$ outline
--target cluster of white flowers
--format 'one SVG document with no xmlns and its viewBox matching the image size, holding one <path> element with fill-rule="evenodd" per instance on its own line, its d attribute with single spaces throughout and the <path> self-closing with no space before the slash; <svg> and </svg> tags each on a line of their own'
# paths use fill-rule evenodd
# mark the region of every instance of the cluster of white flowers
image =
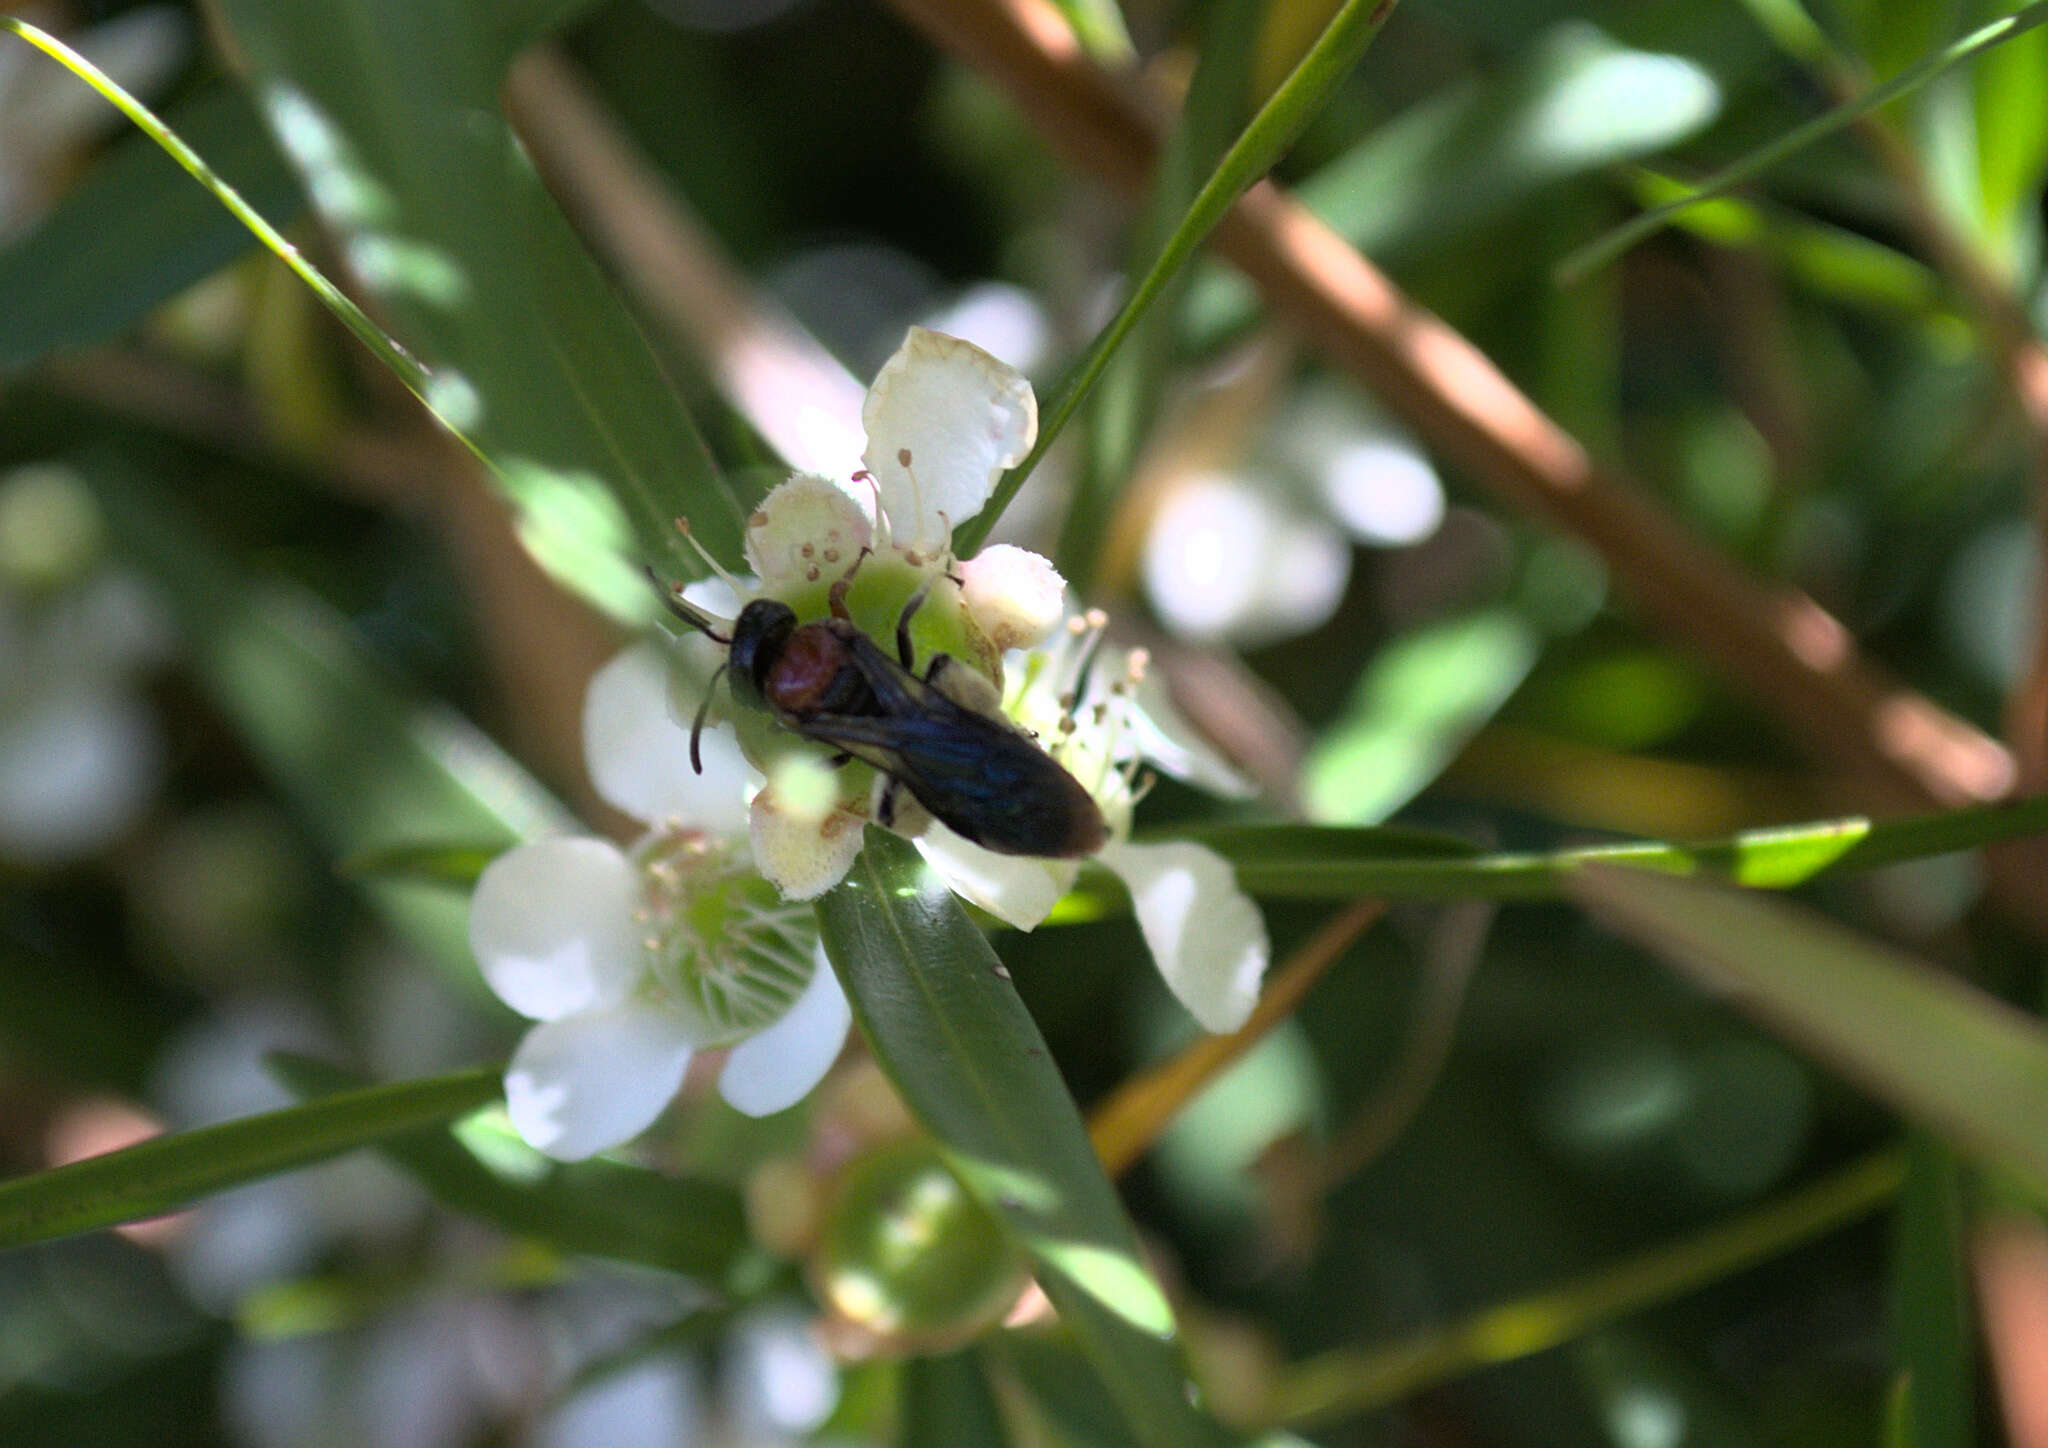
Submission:
<svg viewBox="0 0 2048 1448">
<path fill-rule="evenodd" d="M 702 775 L 691 770 L 692 721 L 712 684 L 715 645 L 693 638 L 629 649 L 594 678 L 585 704 L 585 744 L 594 785 L 608 802 L 650 825 L 630 851 L 593 838 L 528 844 L 493 863 L 478 885 L 471 939 L 487 980 L 510 1006 L 537 1021 L 507 1071 L 507 1101 L 515 1126 L 536 1148 L 565 1159 L 603 1150 L 642 1132 L 674 1094 L 695 1051 L 731 1045 L 719 1088 L 739 1109 L 761 1115 L 795 1103 L 821 1078 L 841 1048 L 850 1012 L 819 946 L 809 901 L 842 879 L 857 854 L 882 781 L 864 764 L 833 766 L 830 750 L 779 727 L 764 711 L 712 708 L 701 738 Z M 833 592 L 863 632 L 887 638 L 912 596 L 923 597 L 909 625 L 919 659 L 945 654 L 981 674 L 1013 723 L 1035 735 L 1097 802 L 1108 839 L 1094 857 L 1129 885 L 1143 936 L 1171 990 L 1208 1030 L 1233 1030 L 1250 1013 L 1269 954 L 1263 921 L 1221 857 L 1193 843 L 1130 843 L 1141 762 L 1199 779 L 1205 759 L 1147 687 L 1142 654 L 1102 658 L 1100 618 L 1068 620 L 1062 580 L 1042 556 L 1004 545 L 958 561 L 949 552 L 952 523 L 978 514 L 1002 473 L 1028 453 L 1037 427 L 1036 402 L 1023 375 L 962 340 L 914 328 L 866 395 L 864 469 L 846 485 L 802 473 L 773 491 L 747 523 L 748 582 L 727 577 L 691 586 L 685 597 L 708 614 L 735 616 L 751 598 L 775 598 L 805 620 L 825 616 Z M 956 893 L 1017 928 L 1034 928 L 1073 884 L 1080 862 L 992 854 L 916 811 L 919 848 Z"/>
</svg>

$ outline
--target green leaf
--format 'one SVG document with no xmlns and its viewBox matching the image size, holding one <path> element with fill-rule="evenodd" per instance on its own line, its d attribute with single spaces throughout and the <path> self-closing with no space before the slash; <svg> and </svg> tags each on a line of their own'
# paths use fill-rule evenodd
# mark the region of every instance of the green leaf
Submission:
<svg viewBox="0 0 2048 1448">
<path fill-rule="evenodd" d="M 902 1365 L 900 1384 L 900 1428 L 897 1439 L 900 1448 L 1005 1448 L 1010 1441 L 980 1355 L 971 1349 L 943 1356 L 913 1358 Z"/>
<path fill-rule="evenodd" d="M 466 889 L 474 886 L 486 867 L 506 848 L 503 840 L 440 844 L 426 843 L 400 844 L 362 851 L 337 862 L 336 872 L 351 879 L 430 882 Z"/>
<path fill-rule="evenodd" d="M 1091 344 L 1043 412 L 1037 441 L 1029 454 L 1001 480 L 981 514 L 954 531 L 954 545 L 961 557 L 971 556 L 1081 404 L 1121 344 L 1240 195 L 1273 166 L 1376 37 L 1394 8 L 1394 0 L 1346 0 L 1283 84 L 1266 101 L 1217 165 L 1122 308 Z"/>
<path fill-rule="evenodd" d="M 340 234 L 358 275 L 432 373 L 441 402 L 488 459 L 519 510 L 521 537 L 555 574 L 619 617 L 650 617 L 653 598 L 638 570 L 642 560 L 687 577 L 703 570 L 671 525 L 685 514 L 712 552 L 738 558 L 740 511 L 643 339 L 533 173 L 497 104 L 509 55 L 494 7 L 469 0 L 225 0 L 219 9 L 248 61 L 248 77 L 270 126 L 302 173 L 323 219 Z"/>
<path fill-rule="evenodd" d="M 0 1247 L 14 1247 L 158 1215 L 218 1192 L 466 1114 L 498 1098 L 499 1071 L 482 1068 L 429 1079 L 369 1087 L 271 1113 L 163 1136 L 114 1152 L 0 1184 Z"/>
<path fill-rule="evenodd" d="M 1091 594 L 1099 552 L 1109 532 L 1116 496 L 1129 479 L 1163 392 L 1173 354 L 1172 313 L 1186 277 L 1171 282 L 1155 311 L 1134 329 L 1097 386 L 1087 422 L 1085 448 L 1055 556 L 1074 597 Z M 1159 158 L 1146 204 L 1130 245 L 1132 270 L 1160 252 L 1242 122 L 1248 104 L 1260 30 L 1267 9 L 1261 0 L 1220 0 L 1200 20 L 1200 53 L 1178 124 Z"/>
<path fill-rule="evenodd" d="M 1425 788 L 1478 729 L 1498 712 L 1529 672 L 1539 653 L 1537 632 L 1510 609 L 1491 609 L 1422 627 L 1379 652 L 1359 680 L 1342 716 L 1326 730 L 1303 764 L 1302 794 L 1309 814 L 1333 825 L 1377 823 Z"/>
<path fill-rule="evenodd" d="M 492 1169 L 456 1135 L 433 1130 L 389 1140 L 381 1152 L 422 1184 L 441 1205 L 560 1251 L 626 1261 L 686 1275 L 733 1292 L 764 1281 L 771 1270 L 750 1243 L 739 1195 L 731 1188 L 698 1179 L 673 1178 L 645 1168 L 612 1161 L 550 1162 L 512 1142 L 507 1149 L 534 1174 L 523 1178 Z M 278 1057 L 270 1064 L 293 1090 L 305 1096 L 347 1090 L 352 1078 L 330 1065 L 297 1057 Z"/>
<path fill-rule="evenodd" d="M 249 577 L 173 507 L 132 486 L 104 489 L 116 546 L 130 562 L 156 581 L 179 619 L 194 675 L 264 769 L 338 859 L 376 859 L 416 849 L 420 841 L 459 840 L 470 848 L 500 851 L 529 836 L 560 831 L 570 824 L 565 810 L 476 728 L 443 707 L 416 699 L 372 658 L 339 617 L 311 594 L 282 582 Z M 467 899 L 439 882 L 369 877 L 362 888 L 393 925 L 458 979 L 476 980 L 467 944 Z"/>
<path fill-rule="evenodd" d="M 1782 264 L 1789 275 L 1817 294 L 1859 306 L 1902 311 L 1924 317 L 1954 317 L 1941 280 L 1931 268 L 1880 241 L 1794 213 L 1790 213 L 1744 198 L 1723 195 L 1691 206 L 1674 216 L 1673 226 L 1721 246 L 1753 248 Z M 1688 185 L 1651 171 L 1637 171 L 1630 181 L 1640 203 L 1652 207 L 1690 195 Z"/>
<path fill-rule="evenodd" d="M 2048 1113 L 2048 1031 L 2042 1023 L 1956 978 L 1782 901 L 1645 871 L 1604 869 L 1584 872 L 1572 880 L 1569 892 L 1611 928 L 1665 958 L 1916 1122 L 1926 1125 L 1978 1159 L 2012 1173 L 2040 1198 L 2048 1200 L 2048 1139 L 2040 1128 Z"/>
<path fill-rule="evenodd" d="M 873 829 L 848 878 L 818 902 L 823 938 L 869 1048 L 912 1110 L 937 1139 L 960 1178 L 995 1210 L 1033 1259 L 1035 1275 L 1143 1443 L 1165 1448 L 1219 1441 L 1220 1429 L 1193 1408 L 1168 1299 L 1143 1264 L 1134 1231 L 1089 1144 L 1085 1129 L 1041 1037 L 989 945 L 907 841 Z"/>
<path fill-rule="evenodd" d="M 1767 1203 L 1715 1222 L 1685 1238 L 1649 1249 L 1539 1292 L 1517 1298 L 1393 1342 L 1330 1350 L 1290 1367 L 1276 1385 L 1268 1408 L 1273 1419 L 1298 1427 L 1360 1415 L 1490 1367 L 1554 1349 L 1607 1325 L 1751 1268 L 1868 1214 L 1897 1192 L 1903 1170 L 1900 1152 L 1886 1149 Z"/>
<path fill-rule="evenodd" d="M 1789 888 L 1826 874 L 1883 867 L 2048 831 L 2048 799 L 2039 799 L 1874 822 L 1860 816 L 1768 827 L 1701 842 L 1626 841 L 1547 852 L 1479 852 L 1461 841 L 1410 830 L 1375 828 L 1350 829 L 1298 825 L 1213 827 L 1181 832 L 1215 849 L 1232 863 L 1241 885 L 1253 894 L 1276 898 L 1342 900 L 1368 895 L 1391 900 L 1539 900 L 1560 896 L 1570 879 L 1590 865 L 1623 864 L 1675 874 L 1710 873 L 1755 888 Z"/>
<path fill-rule="evenodd" d="M 1951 1153 L 1924 1135 L 1917 1135 L 1910 1145 L 1897 1222 L 1891 1302 L 1897 1359 L 1903 1378 L 1904 1443 L 1914 1448 L 1965 1448 L 1975 1442 L 1975 1362 L 1961 1178 Z"/>
<path fill-rule="evenodd" d="M 1079 1448 L 1130 1448 L 1134 1441 L 1123 1425 L 1101 1381 L 1082 1369 L 1069 1334 L 1056 1330 L 1032 1329 L 1004 1333 L 988 1342 L 982 1350 L 1004 1362 L 1034 1406 L 1059 1435 L 1058 1441 L 1069 1441 Z"/>
<path fill-rule="evenodd" d="M 1977 147 L 1977 186 L 1987 242 L 2008 270 L 2029 254 L 2039 242 L 2038 206 L 2043 177 L 2048 174 L 2048 32 L 2036 31 L 1987 53 L 1975 70 L 1973 93 Z"/>
<path fill-rule="evenodd" d="M 1567 255 L 1556 268 L 1560 284 L 1567 285 L 1602 267 L 1667 224 L 1680 209 L 1725 192 L 1762 173 L 1778 161 L 1929 83 L 1947 70 L 2048 21 L 2048 0 L 2037 0 L 2016 13 L 1996 20 L 1926 57 L 1888 81 L 1776 137 L 1702 180 L 1683 198 L 1645 212 Z"/>
<path fill-rule="evenodd" d="M 157 306 L 257 245 L 251 234 L 147 138 L 134 135 L 117 146 L 29 231 L 0 251 L 0 295 L 9 298 L 7 326 L 0 330 L 0 370 L 24 365 L 51 351 L 98 343 L 134 324 Z M 304 206 L 296 181 L 241 93 L 223 84 L 209 88 L 167 112 L 167 121 L 261 212 L 283 221 Z"/>
<path fill-rule="evenodd" d="M 1591 25 L 1576 21 L 1557 26 L 1499 76 L 1444 87 L 1380 127 L 1298 184 L 1295 197 L 1341 235 L 1382 264 L 1412 260 L 1449 237 L 1471 236 L 1567 180 L 1665 150 L 1710 125 L 1721 109 L 1720 92 L 1710 74 L 1682 57 L 1636 50 L 1618 44 Z M 1189 302 L 1191 332 L 1204 347 L 1244 325 L 1256 313 L 1257 296 L 1242 278 L 1217 268 L 1198 279 Z"/>
</svg>

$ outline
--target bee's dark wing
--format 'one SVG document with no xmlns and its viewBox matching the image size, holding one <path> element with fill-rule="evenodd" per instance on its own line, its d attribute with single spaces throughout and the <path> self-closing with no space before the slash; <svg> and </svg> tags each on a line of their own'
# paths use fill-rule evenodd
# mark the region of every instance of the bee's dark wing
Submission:
<svg viewBox="0 0 2048 1448">
<path fill-rule="evenodd" d="M 1081 784 L 1028 737 L 1006 723 L 958 705 L 891 663 L 896 689 L 875 688 L 887 711 L 871 715 L 812 714 L 803 719 L 800 733 L 839 748 L 896 777 L 930 813 L 968 840 L 998 853 L 1071 858 L 1094 852 L 1107 833 L 1098 806 Z"/>
</svg>

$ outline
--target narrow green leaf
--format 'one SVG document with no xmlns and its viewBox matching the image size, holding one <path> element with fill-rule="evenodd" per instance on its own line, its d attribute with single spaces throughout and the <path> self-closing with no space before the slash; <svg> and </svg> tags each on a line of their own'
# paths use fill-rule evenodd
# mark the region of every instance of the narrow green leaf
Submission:
<svg viewBox="0 0 2048 1448">
<path fill-rule="evenodd" d="M 1917 1133 L 1909 1148 L 1907 1173 L 1899 1205 L 1892 1287 L 1892 1315 L 1898 1365 L 1903 1378 L 1905 1442 L 1915 1448 L 1965 1448 L 1975 1442 L 1975 1359 L 1960 1173 L 1951 1153 L 1934 1141 Z"/>
<path fill-rule="evenodd" d="M 1939 275 L 1925 264 L 1877 240 L 1797 214 L 1766 206 L 1746 198 L 1719 196 L 1687 208 L 1674 217 L 1673 226 L 1721 246 L 1754 249 L 1784 265 L 1787 274 L 1817 294 L 1860 306 L 1898 310 L 1926 318 L 1955 316 Z M 1690 195 L 1687 184 L 1648 170 L 1637 170 L 1630 181 L 1640 204 L 1654 206 Z"/>
<path fill-rule="evenodd" d="M 673 575 L 696 576 L 703 568 L 671 525 L 685 514 L 712 552 L 738 558 L 740 511 L 641 335 L 539 182 L 497 104 L 509 56 L 492 7 L 465 0 L 225 0 L 218 9 L 248 60 L 248 80 L 274 133 L 302 173 L 322 219 L 339 233 L 361 279 L 433 373 L 435 397 L 479 446 L 519 509 L 522 538 L 552 571 L 622 618 L 646 618 L 653 604 L 637 564 L 651 560 Z"/>
<path fill-rule="evenodd" d="M 1319 38 L 1237 138 L 1200 189 L 1160 253 L 1119 312 L 1091 344 L 1044 411 L 1036 444 L 1026 458 L 1004 476 L 981 513 L 955 531 L 954 546 L 961 557 L 971 556 L 1081 404 L 1120 345 L 1238 197 L 1273 166 L 1376 37 L 1393 10 L 1397 0 L 1345 0 Z"/>
<path fill-rule="evenodd" d="M 506 849 L 502 840 L 440 844 L 429 843 L 401 844 L 358 852 L 336 863 L 336 872 L 346 877 L 367 880 L 431 882 L 465 889 L 473 886 L 489 863 Z"/>
<path fill-rule="evenodd" d="M 684 1275 L 733 1291 L 766 1279 L 770 1269 L 751 1245 L 739 1196 L 733 1189 L 703 1180 L 669 1177 L 642 1167 L 602 1159 L 568 1164 L 533 1160 L 536 1176 L 519 1180 L 492 1170 L 453 1134 L 430 1130 L 383 1142 L 380 1151 L 422 1184 L 442 1206 L 562 1251 L 637 1263 Z M 321 1096 L 350 1088 L 352 1077 L 330 1065 L 297 1057 L 273 1058 L 272 1067 L 296 1093 Z"/>
<path fill-rule="evenodd" d="M 1721 111 L 1721 94 L 1710 73 L 1683 57 L 1624 48 L 1590 25 L 1572 20 L 1557 26 L 1495 76 L 1443 87 L 1378 128 L 1299 183 L 1294 196 L 1347 240 L 1382 264 L 1411 262 L 1451 239 L 1470 240 L 1575 177 L 1655 154 L 1704 129 Z M 1196 279 L 1187 309 L 1195 346 L 1209 348 L 1250 321 L 1259 306 L 1255 290 L 1241 277 L 1217 265 Z"/>
<path fill-rule="evenodd" d="M 983 1344 L 983 1353 L 1001 1360 L 1039 1412 L 1056 1431 L 1059 1441 L 1071 1442 L 1077 1448 L 1132 1448 L 1134 1441 L 1100 1379 L 1085 1370 L 1068 1333 L 1039 1328 L 1004 1333 Z"/>
<path fill-rule="evenodd" d="M 1830 135 L 1988 49 L 2012 39 L 2048 21 L 2048 0 L 2037 0 L 2015 13 L 1984 25 L 1958 41 L 1935 52 L 1862 95 L 1780 135 L 1703 179 L 1686 197 L 1649 210 L 1567 255 L 1555 270 L 1560 285 L 1570 285 L 1603 266 L 1667 224 L 1682 208 L 1733 189 L 1787 156 Z"/>
<path fill-rule="evenodd" d="M 818 902 L 824 940 L 869 1048 L 913 1111 L 937 1139 L 962 1180 L 993 1208 L 1031 1256 L 1039 1282 L 1122 1409 L 1140 1443 L 1164 1448 L 1218 1441 L 1221 1430 L 1192 1407 L 1170 1305 L 1143 1263 L 1133 1229 L 1090 1147 L 1084 1126 L 1039 1033 L 984 938 L 906 840 L 872 829 L 849 877 Z"/>
<path fill-rule="evenodd" d="M 1130 477 L 1159 402 L 1173 355 L 1173 312 L 1186 276 L 1171 282 L 1151 315 L 1138 325 L 1111 362 L 1095 392 L 1086 427 L 1086 446 L 1055 556 L 1074 596 L 1090 596 L 1100 549 L 1108 533 L 1117 494 Z M 1132 271 L 1160 252 L 1239 127 L 1248 108 L 1260 28 L 1268 10 L 1262 0 L 1226 0 L 1211 6 L 1200 22 L 1200 53 L 1178 124 L 1161 154 L 1143 212 L 1130 243 Z"/>
<path fill-rule="evenodd" d="M 2048 832 L 2048 799 L 2036 799 L 1877 822 L 1855 817 L 1760 828 L 1713 840 L 1689 843 L 1630 841 L 1545 852 L 1479 852 L 1461 841 L 1399 829 L 1353 829 L 1296 825 L 1212 827 L 1186 832 L 1231 860 L 1244 889 L 1269 898 L 1338 899 L 1371 896 L 1392 900 L 1553 899 L 1588 865 L 1623 864 L 1675 874 L 1710 874 L 1755 888 L 1790 888 L 1823 875 L 1871 869 Z"/>
<path fill-rule="evenodd" d="M 900 1383 L 900 1426 L 897 1441 L 901 1448 L 1005 1448 L 1010 1441 L 980 1355 L 971 1349 L 942 1356 L 913 1358 L 902 1365 Z"/>
<path fill-rule="evenodd" d="M 2044 174 L 2048 174 L 2048 33 L 2037 31 L 1989 53 L 1975 70 L 1973 92 L 1977 141 L 1977 188 L 1985 224 L 1984 240 L 2006 268 L 2022 265 L 2039 238 L 2039 202 Z"/>
<path fill-rule="evenodd" d="M 1605 1325 L 1743 1271 L 1872 1212 L 1897 1191 L 1904 1170 L 1900 1152 L 1878 1152 L 1776 1200 L 1715 1223 L 1693 1235 L 1583 1275 L 1549 1290 L 1510 1301 L 1396 1342 L 1323 1352 L 1286 1371 L 1272 1396 L 1269 1414 L 1274 1421 L 1300 1427 L 1371 1411 L 1492 1365 L 1519 1360 L 1573 1341 Z"/>
<path fill-rule="evenodd" d="M 2048 1137 L 2040 1128 L 2048 1113 L 2048 1027 L 1958 979 L 1779 900 L 1644 871 L 1602 868 L 1574 877 L 1569 892 L 1611 928 L 1665 958 L 1904 1114 L 1991 1165 L 2009 1171 L 2042 1199 L 2048 1199 Z"/>
<path fill-rule="evenodd" d="M 135 136 L 114 147 L 35 227 L 0 251 L 0 295 L 8 298 L 6 327 L 0 330 L 0 370 L 20 366 L 53 351 L 101 342 L 136 323 L 163 302 L 256 246 L 256 238 L 146 137 Z M 166 120 L 262 213 L 285 221 L 304 206 L 297 184 L 243 94 L 221 83 L 168 110 Z"/>
<path fill-rule="evenodd" d="M 0 1249 L 56 1238 L 162 1214 L 218 1192 L 466 1114 L 498 1098 L 500 1083 L 497 1069 L 477 1069 L 429 1079 L 369 1087 L 271 1113 L 159 1137 L 125 1149 L 0 1184 Z"/>
</svg>

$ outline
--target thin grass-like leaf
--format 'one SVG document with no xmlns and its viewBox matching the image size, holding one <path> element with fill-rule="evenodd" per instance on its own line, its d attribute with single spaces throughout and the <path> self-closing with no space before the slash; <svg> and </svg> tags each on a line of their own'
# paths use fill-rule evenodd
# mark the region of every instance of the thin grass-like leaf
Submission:
<svg viewBox="0 0 2048 1448">
<path fill-rule="evenodd" d="M 1872 1212 L 1897 1192 L 1904 1171 L 1902 1153 L 1888 1150 L 1869 1157 L 1781 1199 L 1721 1222 L 1694 1236 L 1642 1254 L 1538 1294 L 1502 1304 L 1409 1339 L 1377 1347 L 1338 1350 L 1305 1361 L 1283 1374 L 1271 1403 L 1271 1420 L 1302 1427 L 1368 1412 L 1488 1366 L 1518 1360 L 1574 1340 L 1602 1326 L 1743 1271 Z"/>
<path fill-rule="evenodd" d="M 1646 211 L 1568 254 L 1555 268 L 1559 285 L 1573 285 L 1663 227 L 1682 209 L 1735 188 L 1791 154 L 1838 131 L 1923 86 L 1947 70 L 2048 21 L 2048 0 L 2037 0 L 2021 10 L 1987 24 L 1925 58 L 1857 98 L 1788 131 L 1707 176 L 1684 197 Z"/>
<path fill-rule="evenodd" d="M 0 1248 L 14 1247 L 160 1215 L 215 1193 L 464 1115 L 498 1098 L 501 1073 L 493 1067 L 428 1079 L 369 1087 L 274 1112 L 152 1139 L 134 1146 L 0 1184 Z"/>
<path fill-rule="evenodd" d="M 1225 826 L 1186 832 L 1231 860 L 1244 889 L 1269 898 L 1328 900 L 1370 896 L 1391 900 L 1534 900 L 1558 898 L 1588 866 L 1621 864 L 1676 875 L 1701 874 L 1756 888 L 1790 888 L 1826 874 L 1864 870 L 1977 848 L 2048 831 L 2048 799 L 2034 799 L 1882 821 L 1857 816 L 1754 829 L 1702 842 L 1629 841 L 1546 852 L 1478 852 L 1456 840 L 1403 830 L 1325 828 L 1313 826 Z"/>
<path fill-rule="evenodd" d="M 1085 399 L 1123 341 L 1236 200 L 1276 162 L 1374 40 L 1394 9 L 1395 0 L 1346 0 L 1315 43 L 1233 143 L 1199 191 L 1153 263 L 1120 310 L 1088 348 L 1042 414 L 1038 440 L 1029 454 L 1003 477 L 980 515 L 955 530 L 953 542 L 960 556 L 971 556 Z"/>
</svg>

